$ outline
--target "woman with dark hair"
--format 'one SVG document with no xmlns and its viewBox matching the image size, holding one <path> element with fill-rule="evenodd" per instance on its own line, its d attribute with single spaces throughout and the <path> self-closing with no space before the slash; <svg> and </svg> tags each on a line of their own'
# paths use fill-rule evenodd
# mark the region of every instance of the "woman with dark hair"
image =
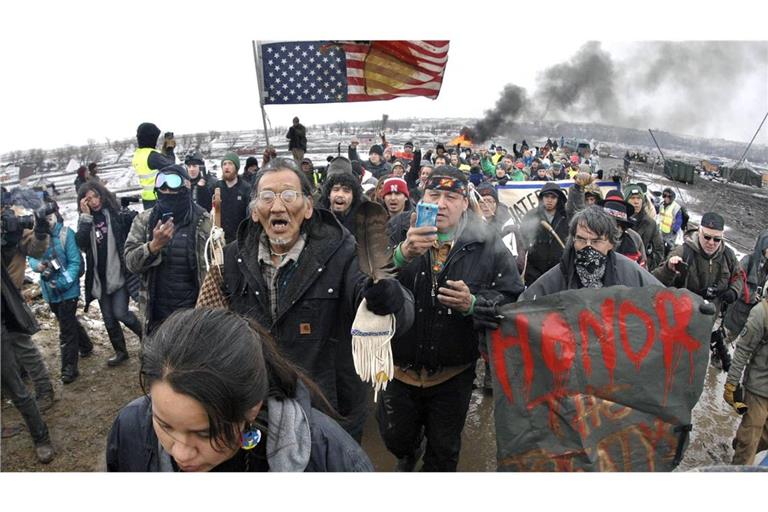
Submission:
<svg viewBox="0 0 768 512">
<path fill-rule="evenodd" d="M 316 385 L 279 354 L 270 335 L 255 323 L 224 309 L 177 310 L 145 342 L 140 377 L 145 396 L 136 399 L 120 411 L 108 436 L 106 460 L 108 471 L 160 472 L 165 471 L 217 471 L 240 472 L 271 471 L 372 471 L 373 467 L 365 452 L 332 418 L 312 406 L 316 405 L 332 415 L 336 415 Z"/>
<path fill-rule="evenodd" d="M 81 186 L 78 192 L 78 202 L 80 210 L 76 240 L 80 249 L 86 253 L 85 294 L 85 311 L 94 298 L 98 299 L 104 323 L 111 343 L 115 351 L 115 356 L 106 361 L 109 366 L 121 365 L 128 357 L 124 335 L 119 321 L 141 338 L 141 324 L 136 315 L 128 310 L 128 300 L 129 296 L 126 280 L 127 273 L 123 254 L 125 241 L 135 213 L 120 211 L 115 195 L 98 182 L 88 181 Z"/>
</svg>

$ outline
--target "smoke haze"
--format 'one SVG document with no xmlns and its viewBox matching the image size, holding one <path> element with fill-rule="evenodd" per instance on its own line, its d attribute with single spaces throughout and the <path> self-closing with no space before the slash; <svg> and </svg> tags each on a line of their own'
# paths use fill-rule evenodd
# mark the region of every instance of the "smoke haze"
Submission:
<svg viewBox="0 0 768 512">
<path fill-rule="evenodd" d="M 768 110 L 768 41 L 705 41 L 659 42 L 634 43 L 625 57 L 617 60 L 602 48 L 600 42 L 587 42 L 567 61 L 555 64 L 540 74 L 530 100 L 526 90 L 512 84 L 506 86 L 494 109 L 486 112 L 485 118 L 477 123 L 475 130 L 479 140 L 484 140 L 503 129 L 503 123 L 516 121 L 561 120 L 576 122 L 595 122 L 639 129 L 656 128 L 679 133 L 707 137 L 719 137 L 718 128 L 726 115 L 755 128 Z"/>
</svg>

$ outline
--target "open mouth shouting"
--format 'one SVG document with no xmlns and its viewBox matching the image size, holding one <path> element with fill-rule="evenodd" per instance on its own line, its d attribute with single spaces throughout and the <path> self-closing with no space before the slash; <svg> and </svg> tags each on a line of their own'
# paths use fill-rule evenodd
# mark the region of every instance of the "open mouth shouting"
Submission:
<svg viewBox="0 0 768 512">
<path fill-rule="evenodd" d="M 283 217 L 276 217 L 270 219 L 270 224 L 271 230 L 274 234 L 279 235 L 287 233 L 290 223 L 290 219 Z"/>
</svg>

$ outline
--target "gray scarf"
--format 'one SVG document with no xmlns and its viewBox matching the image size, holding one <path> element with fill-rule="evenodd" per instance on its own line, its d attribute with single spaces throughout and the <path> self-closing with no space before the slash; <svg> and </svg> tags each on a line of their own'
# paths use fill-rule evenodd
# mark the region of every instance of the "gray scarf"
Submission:
<svg viewBox="0 0 768 512">
<path fill-rule="evenodd" d="M 107 226 L 107 268 L 105 273 L 107 279 L 106 294 L 110 295 L 124 286 L 125 280 L 121 268 L 120 259 L 110 221 L 110 213 L 108 209 L 103 209 L 103 212 Z M 99 277 L 98 266 L 97 244 L 94 224 L 91 233 L 91 247 L 95 249 L 94 254 L 94 280 L 92 290 L 92 295 L 97 299 L 102 299 L 102 284 Z"/>
<path fill-rule="evenodd" d="M 309 420 L 299 402 L 294 399 L 287 399 L 280 401 L 268 397 L 267 401 L 268 421 L 268 430 L 266 451 L 270 472 L 303 472 L 309 463 L 312 445 Z M 170 472 L 174 471 L 170 455 L 163 448 L 158 439 L 159 468 L 161 472 Z"/>
</svg>

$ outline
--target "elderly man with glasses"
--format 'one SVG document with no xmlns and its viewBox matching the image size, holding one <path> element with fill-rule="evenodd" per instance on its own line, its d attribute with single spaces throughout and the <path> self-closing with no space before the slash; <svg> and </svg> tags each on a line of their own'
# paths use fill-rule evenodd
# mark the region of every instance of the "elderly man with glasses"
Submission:
<svg viewBox="0 0 768 512">
<path fill-rule="evenodd" d="M 177 309 L 194 307 L 201 286 L 207 273 L 205 258 L 205 246 L 213 224 L 211 215 L 192 201 L 190 177 L 182 165 L 171 165 L 160 169 L 155 178 L 156 203 L 152 208 L 137 215 L 132 224 L 124 249 L 126 268 L 141 277 L 139 307 L 145 334 L 150 333 Z"/>
<path fill-rule="evenodd" d="M 342 226 L 331 211 L 315 207 L 308 178 L 291 158 L 276 158 L 255 177 L 250 204 L 250 219 L 239 225 L 236 242 L 228 245 L 224 251 L 224 290 L 232 310 L 254 319 L 274 336 L 283 355 L 303 369 L 317 384 L 343 418 L 341 424 L 356 440 L 360 441 L 368 407 L 367 399 L 368 385 L 360 380 L 354 369 L 351 341 L 351 326 L 360 303 L 365 297 L 369 311 L 379 315 L 396 314 L 396 337 L 410 328 L 414 314 L 413 296 L 393 278 L 380 279 L 375 285 L 359 268 L 355 237 Z"/>
</svg>

